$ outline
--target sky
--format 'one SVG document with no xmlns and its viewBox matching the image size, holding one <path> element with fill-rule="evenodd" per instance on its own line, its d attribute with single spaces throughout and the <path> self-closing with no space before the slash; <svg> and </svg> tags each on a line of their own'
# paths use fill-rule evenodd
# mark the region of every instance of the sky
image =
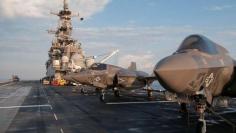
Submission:
<svg viewBox="0 0 236 133">
<path fill-rule="evenodd" d="M 86 56 L 97 55 L 109 52 L 116 49 L 120 50 L 119 54 L 113 57 L 108 63 L 124 67 L 128 67 L 131 61 L 136 61 L 139 69 L 151 73 L 156 63 L 164 57 L 174 53 L 184 38 L 192 34 L 202 34 L 228 49 L 232 57 L 236 59 L 236 14 L 236 0 L 200 0 L 196 1 L 192 0 L 103 0 L 70 0 L 70 7 L 75 13 L 79 12 L 80 16 L 84 18 L 84 21 L 80 22 L 78 17 L 73 19 L 73 27 L 74 25 L 73 37 L 81 42 Z M 62 0 L 0 0 L 0 7 L 0 80 L 10 78 L 12 74 L 17 74 L 23 79 L 39 79 L 46 75 L 45 63 L 48 58 L 48 52 L 54 35 L 48 35 L 46 30 L 56 28 L 58 20 L 56 16 L 50 15 L 50 12 L 56 12 L 62 8 Z"/>
</svg>

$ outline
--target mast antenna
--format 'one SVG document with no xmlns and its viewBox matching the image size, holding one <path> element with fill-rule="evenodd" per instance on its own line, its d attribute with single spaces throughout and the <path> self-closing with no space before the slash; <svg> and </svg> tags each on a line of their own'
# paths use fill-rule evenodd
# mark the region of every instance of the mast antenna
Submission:
<svg viewBox="0 0 236 133">
<path fill-rule="evenodd" d="M 64 0 L 64 10 L 67 10 L 68 8 L 68 0 Z"/>
</svg>

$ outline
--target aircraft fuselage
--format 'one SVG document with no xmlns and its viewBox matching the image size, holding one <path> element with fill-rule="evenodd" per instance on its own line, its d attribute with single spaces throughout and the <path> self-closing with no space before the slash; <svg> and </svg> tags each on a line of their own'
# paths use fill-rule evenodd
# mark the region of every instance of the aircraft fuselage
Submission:
<svg viewBox="0 0 236 133">
<path fill-rule="evenodd" d="M 222 47 L 202 36 L 194 35 L 185 39 L 185 40 L 179 49 L 174 54 L 163 59 L 155 66 L 154 72 L 159 81 L 163 87 L 172 92 L 179 94 L 194 95 L 203 91 L 208 95 L 212 97 L 220 95 L 223 91 L 223 90 L 227 88 L 231 82 L 234 74 L 234 63 L 233 59 L 229 56 L 227 51 Z"/>
</svg>

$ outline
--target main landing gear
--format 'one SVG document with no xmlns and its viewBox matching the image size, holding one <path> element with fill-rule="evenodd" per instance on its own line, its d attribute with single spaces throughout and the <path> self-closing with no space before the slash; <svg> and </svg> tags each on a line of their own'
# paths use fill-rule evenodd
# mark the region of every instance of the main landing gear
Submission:
<svg viewBox="0 0 236 133">
<path fill-rule="evenodd" d="M 195 109 L 198 114 L 199 114 L 199 118 L 196 125 L 196 133 L 206 133 L 206 125 L 205 116 L 205 112 L 207 104 L 207 101 L 205 96 L 203 95 L 197 95 L 194 97 L 195 105 Z"/>
<path fill-rule="evenodd" d="M 84 87 L 82 87 L 80 91 L 82 93 L 80 94 L 85 94 L 86 93 Z"/>
<path fill-rule="evenodd" d="M 120 93 L 119 89 L 115 87 L 113 90 L 114 92 L 114 96 L 116 97 L 120 97 Z"/>
<path fill-rule="evenodd" d="M 103 89 L 99 90 L 100 94 L 99 92 L 100 96 L 100 101 L 105 102 L 105 89 Z M 114 93 L 115 98 L 116 97 L 120 97 L 120 92 L 118 88 L 115 88 L 113 89 Z"/>
<path fill-rule="evenodd" d="M 179 112 L 182 113 L 188 113 L 187 107 L 186 103 L 180 103 L 180 108 Z"/>
<path fill-rule="evenodd" d="M 103 89 L 101 90 L 100 91 L 100 101 L 104 102 L 105 100 L 105 90 Z"/>
<path fill-rule="evenodd" d="M 153 98 L 153 91 L 152 93 L 153 89 L 151 87 L 151 83 L 153 82 L 147 81 L 146 82 L 146 89 L 148 98 L 151 99 Z"/>
<path fill-rule="evenodd" d="M 147 89 L 147 95 L 150 100 L 153 96 L 152 90 L 151 89 Z"/>
</svg>

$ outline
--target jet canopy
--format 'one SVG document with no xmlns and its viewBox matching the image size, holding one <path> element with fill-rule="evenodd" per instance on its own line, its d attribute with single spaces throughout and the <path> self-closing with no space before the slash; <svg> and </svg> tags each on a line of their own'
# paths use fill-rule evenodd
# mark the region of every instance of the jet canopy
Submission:
<svg viewBox="0 0 236 133">
<path fill-rule="evenodd" d="M 107 65 L 105 64 L 99 63 L 95 63 L 92 65 L 91 66 L 89 69 L 94 70 L 106 70 L 107 69 Z"/>
<path fill-rule="evenodd" d="M 219 54 L 219 50 L 217 48 L 218 45 L 212 41 L 205 37 L 201 35 L 192 35 L 188 37 L 182 42 L 182 43 L 177 51 L 177 53 L 186 51 L 187 50 L 192 49 L 196 49 L 202 52 L 210 54 Z"/>
</svg>

